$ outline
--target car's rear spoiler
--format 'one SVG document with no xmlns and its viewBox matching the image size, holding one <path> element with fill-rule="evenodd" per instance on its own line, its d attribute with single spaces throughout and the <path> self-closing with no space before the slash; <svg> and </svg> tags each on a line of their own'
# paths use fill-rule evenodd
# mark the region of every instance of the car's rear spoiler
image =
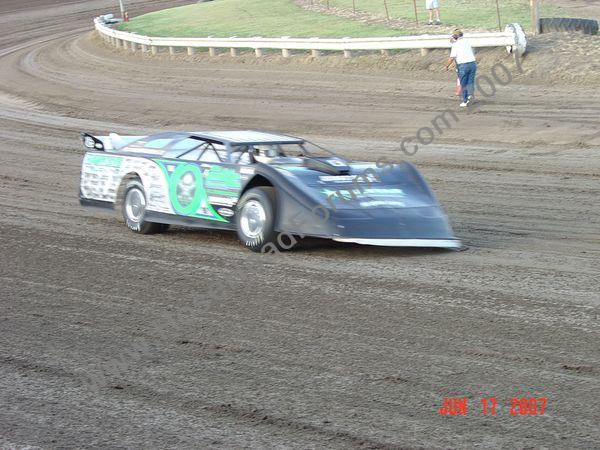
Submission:
<svg viewBox="0 0 600 450">
<path fill-rule="evenodd" d="M 113 132 L 112 132 L 107 135 L 95 136 L 88 133 L 81 133 L 81 138 L 85 148 L 89 151 L 117 151 L 126 147 L 136 141 L 145 138 L 145 135 L 129 135 L 123 136 Z"/>
<path fill-rule="evenodd" d="M 104 151 L 105 149 L 104 143 L 98 138 L 90 134 L 81 132 L 81 137 L 84 147 L 88 150 L 100 151 Z"/>
</svg>

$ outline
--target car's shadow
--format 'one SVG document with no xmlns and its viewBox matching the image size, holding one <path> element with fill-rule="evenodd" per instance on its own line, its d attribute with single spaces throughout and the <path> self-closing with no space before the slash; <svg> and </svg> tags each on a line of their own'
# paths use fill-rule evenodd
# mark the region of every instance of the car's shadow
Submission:
<svg viewBox="0 0 600 450">
<path fill-rule="evenodd" d="M 349 256 L 355 259 L 378 257 L 417 257 L 426 255 L 449 254 L 456 252 L 456 250 L 436 248 L 404 247 L 396 247 L 374 246 L 339 242 L 328 239 L 309 237 L 301 238 L 295 236 L 295 243 L 291 242 L 286 238 L 285 243 L 290 248 L 280 253 L 288 255 L 292 254 L 332 256 L 332 257 Z M 217 230 L 202 230 L 179 227 L 172 227 L 166 234 L 176 239 L 184 239 L 193 242 L 204 242 L 222 245 L 232 248 L 238 247 L 242 251 L 249 251 L 238 242 L 235 231 Z"/>
</svg>

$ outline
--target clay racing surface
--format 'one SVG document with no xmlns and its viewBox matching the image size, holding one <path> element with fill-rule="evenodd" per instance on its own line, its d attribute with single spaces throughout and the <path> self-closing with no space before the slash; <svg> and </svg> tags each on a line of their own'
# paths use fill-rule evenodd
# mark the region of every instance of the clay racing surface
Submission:
<svg viewBox="0 0 600 450">
<path fill-rule="evenodd" d="M 546 83 L 521 76 L 470 111 L 458 111 L 448 73 L 362 66 L 362 61 L 309 63 L 298 57 L 292 62 L 241 60 L 130 55 L 114 50 L 89 33 L 93 16 L 114 8 L 112 1 L 2 1 L 0 20 L 0 446 L 81 447 L 365 447 L 594 447 L 600 434 L 600 414 L 595 401 L 600 390 L 599 201 L 600 98 L 595 87 L 584 84 Z M 310 241 L 281 256 L 253 255 L 237 243 L 233 234 L 175 229 L 164 235 L 137 236 L 112 216 L 82 209 L 76 201 L 81 154 L 78 131 L 134 133 L 169 129 L 260 128 L 307 136 L 350 157 L 403 159 L 398 144 L 447 108 L 457 110 L 460 121 L 408 159 L 418 164 L 440 198 L 468 250 L 460 252 L 374 248 Z M 548 397 L 545 416 L 510 416 L 510 397 Z M 469 397 L 467 417 L 441 417 L 438 412 L 444 397 Z M 481 397 L 498 398 L 497 417 L 484 417 L 480 408 Z M 130 5 L 131 14 L 179 3 L 148 1 Z"/>
</svg>

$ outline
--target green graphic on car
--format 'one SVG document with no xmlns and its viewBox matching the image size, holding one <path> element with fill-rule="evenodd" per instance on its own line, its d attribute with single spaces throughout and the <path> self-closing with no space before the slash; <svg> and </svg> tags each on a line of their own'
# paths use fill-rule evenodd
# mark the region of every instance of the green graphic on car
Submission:
<svg viewBox="0 0 600 450">
<path fill-rule="evenodd" d="M 107 155 L 89 154 L 86 157 L 86 162 L 92 165 L 110 167 L 117 168 L 121 167 L 123 160 L 121 157 L 116 157 Z"/>
<path fill-rule="evenodd" d="M 205 176 L 202 168 L 195 164 L 185 162 L 179 163 L 168 160 L 155 160 L 165 175 L 168 187 L 169 199 L 174 210 L 179 215 L 223 222 L 230 222 L 218 214 L 210 203 L 208 194 L 214 189 L 206 186 L 214 186 L 219 194 L 237 198 L 241 183 L 241 177 L 236 171 L 218 166 L 214 166 L 208 169 Z"/>
<path fill-rule="evenodd" d="M 218 189 L 234 193 L 236 198 L 241 187 L 241 176 L 237 171 L 220 166 L 212 166 L 206 176 L 206 185 L 208 190 Z"/>
</svg>

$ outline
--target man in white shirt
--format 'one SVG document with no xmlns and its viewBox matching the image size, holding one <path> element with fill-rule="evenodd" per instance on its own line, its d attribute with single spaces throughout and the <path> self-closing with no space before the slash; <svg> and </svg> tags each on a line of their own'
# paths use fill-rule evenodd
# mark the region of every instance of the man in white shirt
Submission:
<svg viewBox="0 0 600 450">
<path fill-rule="evenodd" d="M 453 63 L 456 66 L 463 96 L 463 101 L 460 105 L 462 108 L 468 106 L 473 97 L 475 80 L 477 65 L 473 50 L 470 43 L 463 36 L 463 32 L 457 29 L 453 33 L 451 40 L 453 42 L 450 57 L 446 66 L 447 71 Z"/>
</svg>

